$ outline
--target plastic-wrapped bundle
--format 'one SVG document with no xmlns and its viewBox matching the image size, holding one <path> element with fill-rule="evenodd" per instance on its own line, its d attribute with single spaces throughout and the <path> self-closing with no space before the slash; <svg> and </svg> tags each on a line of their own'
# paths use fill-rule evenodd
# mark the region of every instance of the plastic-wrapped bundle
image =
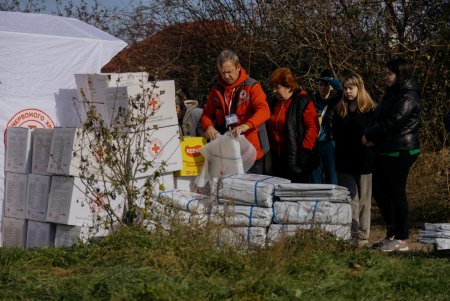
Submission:
<svg viewBox="0 0 450 301">
<path fill-rule="evenodd" d="M 211 207 L 211 203 L 209 197 L 205 195 L 200 194 L 193 192 L 175 189 L 176 190 L 163 191 L 159 192 L 157 202 L 164 204 L 170 205 L 181 210 L 190 212 L 194 213 L 205 214 L 209 213 Z"/>
<path fill-rule="evenodd" d="M 149 209 L 152 216 L 152 220 L 157 224 L 161 225 L 165 229 L 169 229 L 171 224 L 171 223 L 175 222 L 185 224 L 190 224 L 205 225 L 209 218 L 209 215 L 205 213 L 198 213 L 186 211 L 180 209 L 173 206 L 169 204 L 168 205 L 153 201 Z"/>
<path fill-rule="evenodd" d="M 270 224 L 267 235 L 267 241 L 272 242 L 276 241 L 286 236 L 290 236 L 294 235 L 297 231 L 302 230 L 306 230 L 319 228 L 327 232 L 329 232 L 338 238 L 345 240 L 349 240 L 351 237 L 351 224 L 345 225 L 323 224 L 318 225 L 316 224 Z"/>
<path fill-rule="evenodd" d="M 219 201 L 228 200 L 233 200 L 236 204 L 249 205 L 255 205 L 268 208 L 272 207 L 273 201 L 273 192 L 276 185 L 286 183 L 290 183 L 290 180 L 281 178 L 263 175 L 251 174 L 244 174 L 240 175 L 236 175 L 222 178 L 216 178 L 212 180 L 211 191 Z"/>
<path fill-rule="evenodd" d="M 219 235 L 218 240 L 219 245 L 223 243 L 233 244 L 231 245 L 237 246 L 241 249 L 244 249 L 249 246 L 265 246 L 266 241 L 266 237 L 267 227 L 228 227 L 220 230 L 218 234 Z"/>
<path fill-rule="evenodd" d="M 301 197 L 297 196 L 293 196 L 291 197 L 276 197 L 275 201 L 286 202 L 298 202 L 307 201 L 311 202 L 312 201 L 316 201 L 320 202 L 324 201 L 336 203 L 341 202 L 347 203 L 351 200 L 350 196 L 335 196 L 337 197 L 311 196 L 310 197 L 304 196 Z"/>
<path fill-rule="evenodd" d="M 217 205 L 212 208 L 211 213 L 211 220 L 217 223 L 222 223 L 228 226 L 237 226 L 260 227 L 266 227 L 270 225 L 272 218 L 272 208 L 267 208 L 251 206 L 243 206 L 221 205 Z"/>
<path fill-rule="evenodd" d="M 433 244 L 435 245 L 437 250 L 449 250 L 450 248 L 450 239 L 446 238 L 423 238 L 421 237 L 417 240 L 420 242 L 427 244 Z"/>
<path fill-rule="evenodd" d="M 450 223 L 425 223 L 424 228 L 427 231 L 450 231 Z"/>
<path fill-rule="evenodd" d="M 448 231 L 426 231 L 421 230 L 420 233 L 420 237 L 423 238 L 445 238 L 450 239 L 450 230 Z"/>
<path fill-rule="evenodd" d="M 275 202 L 273 206 L 274 212 L 273 219 L 275 223 L 282 224 L 337 224 L 346 225 L 351 223 L 351 206 L 347 203 L 335 203 L 324 201 L 320 202 Z"/>
<path fill-rule="evenodd" d="M 450 249 L 450 223 L 437 223 L 433 224 L 429 223 L 425 223 L 425 230 L 420 231 L 420 236 L 418 240 L 423 243 L 432 244 L 436 245 L 437 250 L 445 250 Z"/>
<path fill-rule="evenodd" d="M 241 135 L 236 138 L 230 136 L 230 133 L 226 133 L 225 135 L 221 135 L 201 148 L 200 152 L 205 158 L 205 163 L 200 174 L 196 180 L 196 185 L 199 187 L 205 187 L 210 179 L 220 177 L 239 174 L 242 174 L 248 170 L 253 165 L 256 158 L 256 151 L 252 144 L 242 135 Z"/>
<path fill-rule="evenodd" d="M 319 201 L 342 202 L 350 202 L 351 199 L 350 194 L 347 188 L 340 186 L 328 184 L 312 184 L 294 183 L 289 184 L 281 184 L 277 186 L 273 194 L 278 197 L 280 201 Z"/>
</svg>

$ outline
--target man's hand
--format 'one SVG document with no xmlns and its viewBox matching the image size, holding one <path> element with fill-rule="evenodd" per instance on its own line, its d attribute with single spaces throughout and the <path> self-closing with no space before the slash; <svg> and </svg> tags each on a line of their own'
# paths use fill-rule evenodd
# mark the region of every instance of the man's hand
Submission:
<svg viewBox="0 0 450 301">
<path fill-rule="evenodd" d="M 205 134 L 205 135 L 208 139 L 213 140 L 219 135 L 219 133 L 213 126 L 209 126 L 206 131 Z"/>
<path fill-rule="evenodd" d="M 231 135 L 234 137 L 238 137 L 239 135 L 243 133 L 249 129 L 249 126 L 247 124 L 244 124 L 240 125 L 236 127 L 231 131 Z"/>
</svg>

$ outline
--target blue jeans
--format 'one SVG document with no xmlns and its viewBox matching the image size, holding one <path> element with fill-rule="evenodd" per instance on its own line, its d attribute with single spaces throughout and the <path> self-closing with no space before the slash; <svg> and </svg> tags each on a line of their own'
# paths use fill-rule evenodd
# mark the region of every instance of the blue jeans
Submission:
<svg viewBox="0 0 450 301">
<path fill-rule="evenodd" d="M 320 160 L 320 165 L 312 171 L 312 183 L 321 184 L 337 184 L 337 175 L 335 165 L 335 158 L 334 154 L 335 144 L 334 140 L 323 142 L 317 142 L 317 144 Z"/>
</svg>

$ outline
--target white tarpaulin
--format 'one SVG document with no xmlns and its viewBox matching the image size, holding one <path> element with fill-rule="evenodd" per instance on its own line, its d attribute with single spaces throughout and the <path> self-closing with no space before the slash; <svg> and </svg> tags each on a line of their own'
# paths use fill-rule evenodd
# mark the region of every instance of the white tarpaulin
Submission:
<svg viewBox="0 0 450 301">
<path fill-rule="evenodd" d="M 119 51 L 125 47 L 126 43 L 96 28 L 76 19 L 47 15 L 0 11 L 0 141 L 0 212 L 3 212 L 4 188 L 4 162 L 5 150 L 4 139 L 5 130 L 8 125 L 20 127 L 39 128 L 52 128 L 58 125 L 64 125 L 62 121 L 69 115 L 75 114 L 70 98 L 63 97 L 66 90 L 76 88 L 74 73 L 97 73 L 101 71 L 101 67 L 110 61 Z"/>
</svg>

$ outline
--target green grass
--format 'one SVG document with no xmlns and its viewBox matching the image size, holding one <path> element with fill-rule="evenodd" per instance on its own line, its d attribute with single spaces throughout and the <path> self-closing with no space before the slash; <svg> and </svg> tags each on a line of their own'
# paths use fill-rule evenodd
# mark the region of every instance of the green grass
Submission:
<svg viewBox="0 0 450 301">
<path fill-rule="evenodd" d="M 49 248 L 40 250 L 0 249 L 0 300 L 7 300 L 449 300 L 450 293 L 449 276 L 450 265 L 448 253 L 432 253 L 384 254 L 374 251 L 354 248 L 320 233 L 303 232 L 295 237 L 266 249 L 256 249 L 249 252 L 237 251 L 228 246 L 216 247 L 213 230 L 177 229 L 169 235 L 151 234 L 141 230 L 130 229 L 122 231 L 95 243 L 78 245 L 68 249 Z"/>
</svg>

